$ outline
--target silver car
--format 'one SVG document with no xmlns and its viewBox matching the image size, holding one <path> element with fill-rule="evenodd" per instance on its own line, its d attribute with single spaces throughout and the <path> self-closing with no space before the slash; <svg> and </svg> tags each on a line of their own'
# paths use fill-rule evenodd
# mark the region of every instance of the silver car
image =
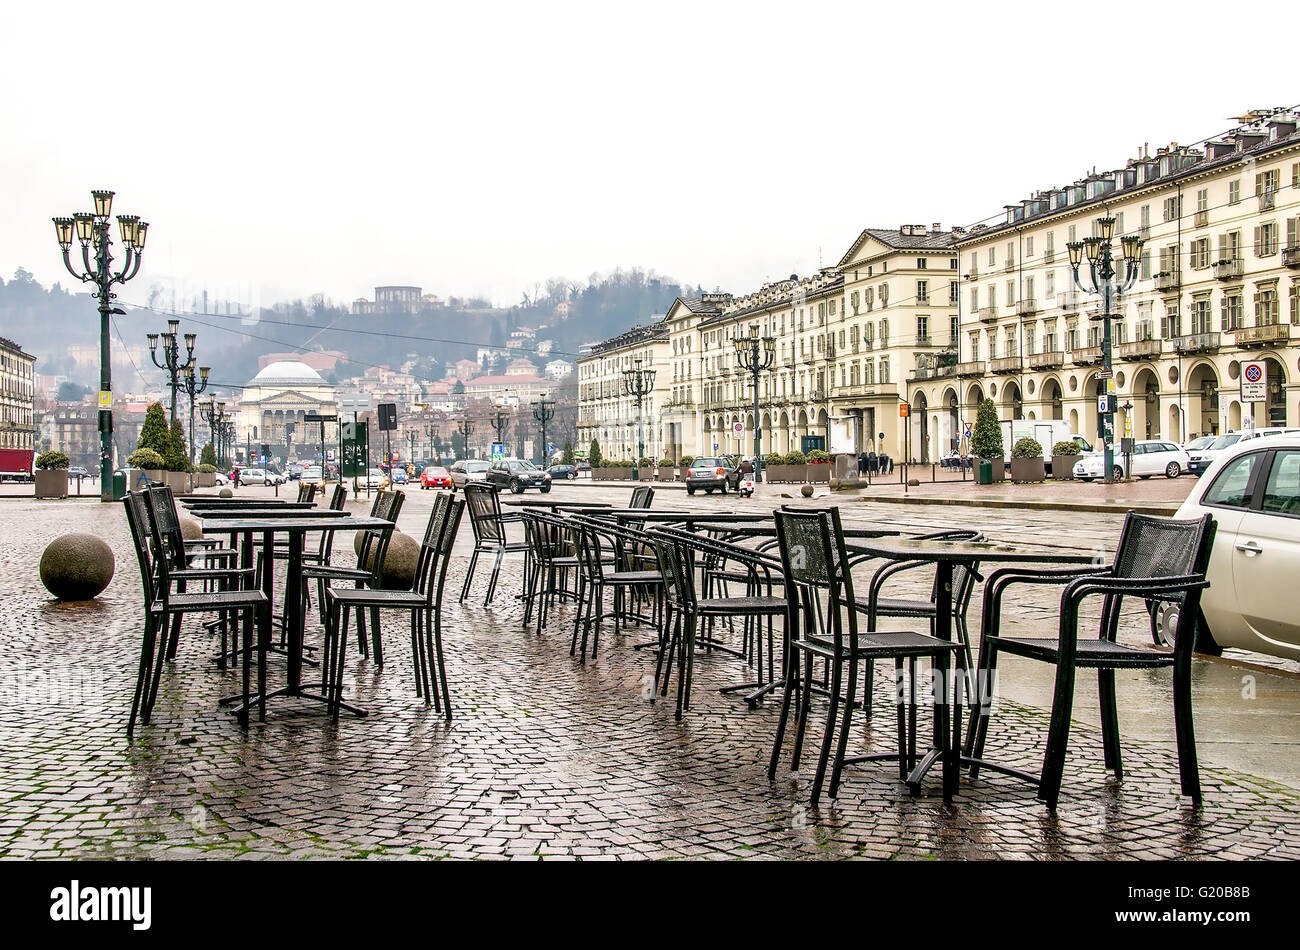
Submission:
<svg viewBox="0 0 1300 950">
<path fill-rule="evenodd" d="M 453 492 L 464 488 L 465 484 L 471 481 L 476 482 L 485 482 L 490 463 L 486 460 L 462 460 L 454 463 L 449 470 L 451 481 L 451 488 Z"/>
</svg>

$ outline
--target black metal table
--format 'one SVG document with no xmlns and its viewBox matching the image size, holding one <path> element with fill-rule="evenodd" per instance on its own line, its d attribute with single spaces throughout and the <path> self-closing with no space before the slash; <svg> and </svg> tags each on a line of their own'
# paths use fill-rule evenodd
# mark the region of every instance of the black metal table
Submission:
<svg viewBox="0 0 1300 950">
<path fill-rule="evenodd" d="M 848 546 L 851 553 L 867 553 L 890 560 L 932 561 L 936 564 L 935 603 L 935 637 L 952 641 L 952 587 L 954 567 L 960 563 L 972 567 L 981 562 L 1078 564 L 1093 562 L 1094 554 L 1049 548 L 986 542 L 930 540 L 897 537 L 863 541 Z M 936 714 L 934 745 L 922 758 L 907 778 L 907 783 L 915 792 L 928 771 L 941 756 L 941 716 Z M 949 753 L 962 764 L 969 764 L 974 760 L 961 756 L 961 707 L 957 703 L 957 714 L 952 717 L 952 742 Z M 965 665 L 962 653 L 957 651 L 958 669 L 953 678 L 954 692 L 959 692 L 965 684 Z M 948 704 L 949 683 L 933 689 L 937 714 L 941 703 Z M 1006 770 L 993 764 L 994 769 Z"/>
<path fill-rule="evenodd" d="M 323 508 L 274 507 L 270 508 L 206 509 L 191 510 L 194 514 L 205 522 L 232 519 L 266 518 L 271 519 L 304 519 L 350 517 L 349 512 Z"/>
<path fill-rule="evenodd" d="M 180 499 L 181 505 L 191 510 L 208 509 L 206 510 L 274 507 L 279 508 L 309 508 L 314 507 L 314 503 L 290 501 L 286 499 L 266 498 L 233 498 L 229 499 L 213 498 L 201 499 Z"/>
<path fill-rule="evenodd" d="M 501 502 L 503 507 L 530 509 L 535 508 L 544 508 L 554 513 L 560 510 L 572 510 L 576 511 L 595 510 L 604 510 L 612 508 L 609 503 L 589 502 L 575 502 L 543 498 L 520 498 L 516 499 L 506 499 Z"/>
<path fill-rule="evenodd" d="M 250 700 L 250 704 L 283 695 L 328 702 L 327 697 L 304 690 L 302 682 L 303 646 L 302 580 L 304 539 L 308 532 L 325 531 L 357 531 L 376 528 L 395 527 L 394 522 L 372 517 L 350 517 L 345 513 L 333 512 L 334 518 L 309 518 L 267 517 L 219 519 L 205 526 L 205 532 L 229 534 L 232 539 L 238 534 L 243 538 L 240 546 L 242 567 L 252 567 L 253 535 L 261 532 L 263 546 L 268 550 L 272 549 L 276 533 L 288 536 L 288 557 L 285 582 L 284 627 L 288 643 L 287 678 L 286 686 Z M 274 593 L 274 558 L 264 558 L 262 574 L 262 590 L 271 601 Z M 343 703 L 344 708 L 358 715 L 366 715 L 365 710 Z"/>
</svg>

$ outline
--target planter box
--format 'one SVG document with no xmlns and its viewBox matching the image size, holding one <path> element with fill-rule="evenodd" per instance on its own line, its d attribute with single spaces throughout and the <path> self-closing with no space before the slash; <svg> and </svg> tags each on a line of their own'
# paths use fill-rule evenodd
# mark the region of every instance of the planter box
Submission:
<svg viewBox="0 0 1300 950">
<path fill-rule="evenodd" d="M 195 483 L 196 487 L 203 488 L 214 487 L 216 483 L 215 477 L 215 473 L 197 473 L 195 476 Z"/>
<path fill-rule="evenodd" d="M 1082 455 L 1070 455 L 1068 456 L 1053 456 L 1052 461 L 1052 476 L 1054 480 L 1072 480 L 1074 466 L 1082 459 Z"/>
<path fill-rule="evenodd" d="M 39 469 L 34 472 L 35 482 L 35 498 L 67 498 L 69 477 L 67 469 L 53 469 L 43 470 Z"/>
<path fill-rule="evenodd" d="M 764 466 L 765 479 L 770 482 L 780 482 L 801 483 L 805 480 L 807 465 L 786 465 Z"/>
<path fill-rule="evenodd" d="M 658 468 L 657 481 L 664 482 L 670 482 L 679 480 L 676 468 L 662 468 Z"/>
<path fill-rule="evenodd" d="M 647 482 L 653 480 L 653 470 L 651 466 L 646 466 L 639 469 L 639 481 Z"/>
<path fill-rule="evenodd" d="M 806 467 L 805 480 L 810 483 L 823 483 L 829 481 L 832 465 L 829 463 L 809 463 Z"/>
<path fill-rule="evenodd" d="M 988 460 L 992 467 L 992 481 L 996 483 L 1004 481 L 1006 477 L 1006 464 L 1004 459 L 992 459 Z M 973 469 L 976 474 L 976 484 L 978 484 L 978 467 L 981 461 L 986 461 L 976 457 L 973 463 Z"/>
<path fill-rule="evenodd" d="M 633 469 L 629 467 L 610 467 L 597 470 L 599 474 L 597 478 L 605 480 L 632 480 Z"/>
<path fill-rule="evenodd" d="M 1040 482 L 1045 480 L 1045 461 L 1041 456 L 1032 458 L 1012 458 L 1011 463 L 1011 478 L 1013 482 L 1021 483 Z"/>
<path fill-rule="evenodd" d="M 171 488 L 174 494 L 188 493 L 189 489 L 189 473 L 179 472 L 165 472 L 164 476 L 166 484 Z"/>
<path fill-rule="evenodd" d="M 151 484 L 166 483 L 166 477 L 168 473 L 162 470 L 151 470 L 145 469 L 144 474 Z M 136 485 L 128 485 L 128 490 L 135 490 Z"/>
</svg>

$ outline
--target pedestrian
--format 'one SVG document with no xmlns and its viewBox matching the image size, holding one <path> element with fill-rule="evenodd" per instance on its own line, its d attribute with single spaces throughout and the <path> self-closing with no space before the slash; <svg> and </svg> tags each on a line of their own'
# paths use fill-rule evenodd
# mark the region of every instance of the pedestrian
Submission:
<svg viewBox="0 0 1300 950">
<path fill-rule="evenodd" d="M 241 483 L 241 469 L 237 466 L 233 472 L 233 483 L 236 488 L 240 487 Z"/>
</svg>

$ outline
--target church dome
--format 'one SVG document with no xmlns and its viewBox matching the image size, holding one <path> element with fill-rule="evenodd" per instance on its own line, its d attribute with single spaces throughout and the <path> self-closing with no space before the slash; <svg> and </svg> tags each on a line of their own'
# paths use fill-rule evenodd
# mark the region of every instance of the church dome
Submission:
<svg viewBox="0 0 1300 950">
<path fill-rule="evenodd" d="M 269 364 L 259 372 L 250 382 L 249 386 L 266 387 L 281 387 L 323 386 L 327 384 L 317 371 L 299 361 L 277 361 Z"/>
</svg>

